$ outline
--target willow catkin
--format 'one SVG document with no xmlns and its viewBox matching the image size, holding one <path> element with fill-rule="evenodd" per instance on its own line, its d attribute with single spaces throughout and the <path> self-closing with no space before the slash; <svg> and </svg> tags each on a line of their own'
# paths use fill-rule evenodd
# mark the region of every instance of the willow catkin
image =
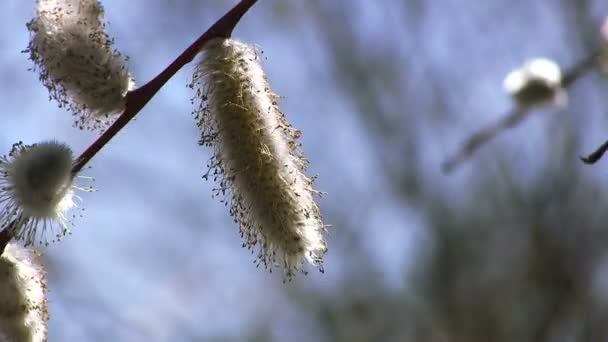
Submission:
<svg viewBox="0 0 608 342">
<path fill-rule="evenodd" d="M 297 271 L 302 271 L 304 259 L 322 270 L 322 259 L 327 249 L 323 234 L 325 227 L 314 197 L 320 193 L 313 189 L 313 180 L 305 175 L 308 162 L 302 154 L 297 139 L 302 133 L 289 124 L 277 104 L 278 96 L 272 92 L 259 62 L 258 49 L 232 39 L 217 39 L 209 42 L 203 50 L 203 55 L 195 71 L 192 86 L 201 102 L 195 113 L 198 125 L 202 131 L 200 144 L 213 147 L 214 154 L 209 163 L 209 169 L 204 178 L 212 177 L 219 185 L 214 194 L 223 196 L 235 221 L 239 224 L 244 246 L 258 252 L 258 261 L 267 267 L 280 265 L 289 279 Z"/>
<path fill-rule="evenodd" d="M 37 16 L 27 25 L 31 35 L 27 51 L 40 73 L 40 80 L 48 90 L 50 97 L 58 102 L 60 106 L 67 106 L 74 114 L 76 118 L 75 125 L 81 128 L 105 128 L 112 120 L 110 115 L 121 112 L 125 109 L 127 91 L 133 89 L 133 83 L 126 66 L 125 60 L 120 53 L 112 48 L 113 41 L 105 31 L 105 25 L 103 21 L 104 9 L 98 0 L 37 0 Z"/>
<path fill-rule="evenodd" d="M 48 244 L 49 238 L 53 241 L 59 240 L 68 233 L 71 219 L 67 214 L 76 207 L 76 202 L 80 198 L 74 194 L 74 190 L 93 191 L 93 189 L 79 187 L 74 184 L 71 169 L 74 160 L 72 151 L 67 145 L 54 141 L 48 141 L 26 146 L 21 142 L 14 144 L 10 153 L 0 159 L 0 230 L 11 229 L 13 238 L 24 240 L 26 246 L 38 243 Z"/>
<path fill-rule="evenodd" d="M 26 249 L 10 242 L 0 257 L 0 342 L 42 342 L 47 341 L 47 324 L 49 317 L 48 312 L 46 274 L 34 251 Z"/>
</svg>

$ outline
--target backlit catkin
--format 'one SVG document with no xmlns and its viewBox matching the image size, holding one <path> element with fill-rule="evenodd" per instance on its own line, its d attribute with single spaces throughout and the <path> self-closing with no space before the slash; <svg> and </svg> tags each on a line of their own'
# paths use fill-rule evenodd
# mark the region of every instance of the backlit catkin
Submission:
<svg viewBox="0 0 608 342">
<path fill-rule="evenodd" d="M 134 86 L 126 66 L 126 61 L 119 52 L 112 48 L 113 40 L 105 31 L 104 10 L 100 2 L 96 0 L 37 0 L 37 16 L 27 25 L 31 35 L 27 51 L 40 73 L 40 80 L 48 90 L 50 97 L 58 102 L 60 106 L 65 106 L 73 112 L 76 118 L 75 125 L 81 128 L 103 129 L 114 120 L 111 114 L 117 114 L 124 110 L 126 102 L 126 94 Z"/>
<path fill-rule="evenodd" d="M 47 342 L 47 323 L 49 318 L 48 311 L 46 274 L 37 256 L 33 250 L 27 249 L 13 243 L 9 243 L 0 256 L 0 342 Z"/>
<path fill-rule="evenodd" d="M 325 229 L 315 197 L 320 193 L 313 189 L 313 180 L 305 175 L 308 162 L 302 154 L 297 140 L 302 133 L 289 124 L 277 104 L 278 96 L 272 92 L 259 60 L 259 52 L 256 48 L 232 39 L 217 38 L 209 42 L 203 50 L 203 55 L 195 71 L 192 84 L 201 103 L 195 114 L 198 126 L 202 131 L 200 144 L 213 147 L 214 153 L 208 164 L 209 169 L 204 178 L 212 177 L 219 185 L 214 194 L 222 196 L 240 230 L 244 242 L 243 246 L 258 252 L 258 261 L 266 267 L 281 266 L 288 280 L 297 271 L 303 271 L 303 260 L 308 261 L 323 271 L 322 260 L 327 249 L 323 234 Z"/>
<path fill-rule="evenodd" d="M 57 241 L 70 232 L 74 209 L 78 208 L 76 202 L 80 201 L 80 197 L 75 194 L 75 190 L 90 192 L 94 190 L 90 187 L 84 188 L 75 185 L 71 170 L 74 159 L 72 151 L 67 145 L 54 141 L 48 141 L 26 146 L 21 142 L 15 144 L 8 155 L 0 157 L 0 230 L 11 229 L 13 238 L 24 240 L 26 245 L 41 244 L 47 244 L 51 241 Z"/>
</svg>

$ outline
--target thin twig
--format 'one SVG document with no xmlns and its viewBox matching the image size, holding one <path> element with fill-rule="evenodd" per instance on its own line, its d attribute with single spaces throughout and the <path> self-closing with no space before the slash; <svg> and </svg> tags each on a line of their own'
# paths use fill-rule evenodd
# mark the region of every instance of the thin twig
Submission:
<svg viewBox="0 0 608 342">
<path fill-rule="evenodd" d="M 127 93 L 126 98 L 126 107 L 124 111 L 112 125 L 92 144 L 79 157 L 74 164 L 71 171 L 73 177 L 113 138 L 130 120 L 134 118 L 171 77 L 172 77 L 185 65 L 191 62 L 209 40 L 216 38 L 229 38 L 233 30 L 243 16 L 258 0 L 242 0 L 214 24 L 205 32 L 181 54 L 164 70 L 160 74 L 143 86 Z"/>
<path fill-rule="evenodd" d="M 601 159 L 605 152 L 608 151 L 608 141 L 606 141 L 593 152 L 586 157 L 579 157 L 584 163 L 589 164 L 593 164 L 600 160 Z"/>
<path fill-rule="evenodd" d="M 496 137 L 498 134 L 507 129 L 513 127 L 523 120 L 530 112 L 529 108 L 515 107 L 512 111 L 498 121 L 478 131 L 470 136 L 462 146 L 458 153 L 457 153 L 447 160 L 442 165 L 442 171 L 446 173 L 450 172 L 458 166 L 474 153 L 478 149 L 485 144 Z"/>
<path fill-rule="evenodd" d="M 573 84 L 577 80 L 586 72 L 590 70 L 597 65 L 601 53 L 601 49 L 597 49 L 592 53 L 585 58 L 581 60 L 564 73 L 561 84 L 563 88 L 567 88 Z"/>
<path fill-rule="evenodd" d="M 608 149 L 608 140 L 601 145 L 593 152 L 586 157 L 578 157 L 586 164 L 594 164 L 602 158 L 605 153 Z M 590 56 L 588 63 L 592 64 L 592 63 L 596 62 L 599 57 L 601 53 L 599 50 L 598 51 L 594 56 Z"/>
</svg>

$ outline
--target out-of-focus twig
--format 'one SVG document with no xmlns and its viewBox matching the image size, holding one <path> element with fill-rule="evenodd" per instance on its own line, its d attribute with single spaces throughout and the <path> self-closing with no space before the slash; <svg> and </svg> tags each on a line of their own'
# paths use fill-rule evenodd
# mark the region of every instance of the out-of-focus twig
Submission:
<svg viewBox="0 0 608 342">
<path fill-rule="evenodd" d="M 608 48 L 608 17 L 604 22 L 604 23 L 601 29 L 602 45 L 595 55 L 594 61 L 589 61 L 592 63 L 597 61 L 604 70 L 605 72 L 606 66 L 606 61 L 605 61 Z M 593 152 L 586 157 L 579 157 L 583 162 L 587 164 L 593 164 L 600 160 L 604 154 L 608 149 L 608 141 L 606 141 Z"/>
<path fill-rule="evenodd" d="M 513 127 L 523 120 L 530 112 L 528 108 L 517 106 L 509 113 L 498 121 L 478 131 L 470 136 L 462 146 L 458 152 L 448 159 L 442 164 L 442 170 L 446 173 L 450 172 L 472 155 L 480 147 L 496 137 L 501 132 L 506 129 Z"/>
<path fill-rule="evenodd" d="M 516 107 L 496 122 L 480 130 L 469 137 L 462 145 L 458 152 L 441 164 L 443 172 L 447 173 L 453 170 L 465 161 L 476 151 L 482 146 L 497 136 L 506 129 L 514 127 L 527 117 L 530 112 L 535 106 L 526 106 L 519 103 Z M 570 68 L 564 73 L 560 84 L 562 89 L 566 89 L 575 83 L 582 76 L 588 71 L 597 65 L 601 50 L 598 48 Z M 596 151 L 593 155 L 599 154 L 599 158 L 603 152 Z M 604 151 L 608 150 L 608 142 L 604 148 Z M 588 158 L 580 158 L 588 163 Z"/>
<path fill-rule="evenodd" d="M 562 83 L 562 88 L 567 88 L 573 84 L 577 80 L 586 72 L 598 64 L 598 59 L 601 55 L 601 49 L 597 48 L 593 53 L 589 54 L 586 58 L 582 59 L 576 64 L 566 71 L 563 76 Z"/>
</svg>

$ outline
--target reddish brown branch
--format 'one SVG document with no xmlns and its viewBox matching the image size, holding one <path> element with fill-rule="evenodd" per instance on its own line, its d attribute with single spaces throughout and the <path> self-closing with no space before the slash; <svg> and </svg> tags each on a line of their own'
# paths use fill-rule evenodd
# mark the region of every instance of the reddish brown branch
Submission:
<svg viewBox="0 0 608 342">
<path fill-rule="evenodd" d="M 134 118 L 171 77 L 172 77 L 185 65 L 191 62 L 207 42 L 212 39 L 222 37 L 227 38 L 231 36 L 233 30 L 243 16 L 258 0 L 242 0 L 214 24 L 205 32 L 156 77 L 143 86 L 132 91 L 126 95 L 126 107 L 124 111 L 120 116 L 104 133 L 79 156 L 72 168 L 72 175 L 74 176 L 121 130 L 130 120 Z"/>
</svg>

